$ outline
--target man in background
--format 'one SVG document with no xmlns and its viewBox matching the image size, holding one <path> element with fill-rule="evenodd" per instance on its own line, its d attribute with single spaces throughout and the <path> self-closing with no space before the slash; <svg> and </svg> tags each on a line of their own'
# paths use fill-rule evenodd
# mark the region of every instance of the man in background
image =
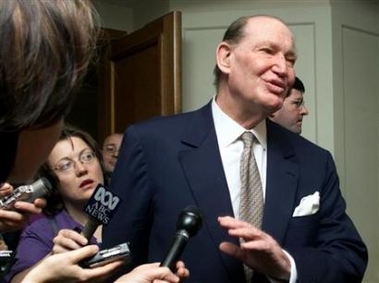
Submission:
<svg viewBox="0 0 379 283">
<path fill-rule="evenodd" d="M 302 130 L 302 124 L 304 116 L 307 116 L 309 113 L 304 103 L 304 96 L 305 88 L 303 82 L 296 76 L 295 81 L 293 86 L 289 92 L 284 100 L 282 108 L 277 111 L 270 116 L 270 119 L 291 131 L 297 134 L 301 134 Z"/>
<path fill-rule="evenodd" d="M 119 154 L 119 150 L 121 146 L 123 135 L 120 133 L 113 133 L 106 137 L 103 143 L 102 152 L 103 160 L 105 169 L 105 173 L 106 177 L 109 181 L 112 174 L 114 170 L 117 160 Z"/>
</svg>

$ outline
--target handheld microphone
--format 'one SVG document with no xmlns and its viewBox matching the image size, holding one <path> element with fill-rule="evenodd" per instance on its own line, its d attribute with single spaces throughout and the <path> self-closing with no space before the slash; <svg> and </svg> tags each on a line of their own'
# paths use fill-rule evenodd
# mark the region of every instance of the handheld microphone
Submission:
<svg viewBox="0 0 379 283">
<path fill-rule="evenodd" d="M 0 209 L 13 210 L 15 202 L 19 201 L 23 201 L 32 203 L 35 199 L 44 197 L 51 192 L 52 186 L 50 182 L 45 178 L 41 178 L 28 185 L 24 185 L 17 188 L 12 192 L 12 194 L 1 199 L 0 200 Z"/>
<path fill-rule="evenodd" d="M 84 211 L 89 215 L 89 219 L 85 225 L 81 233 L 89 241 L 95 232 L 98 226 L 104 224 L 108 224 L 109 220 L 112 218 L 118 207 L 121 201 L 121 199 L 106 189 L 103 185 L 99 184 L 96 188 L 91 197 L 85 206 Z"/>
<path fill-rule="evenodd" d="M 177 224 L 177 231 L 170 248 L 164 259 L 159 266 L 169 267 L 173 273 L 176 269 L 175 265 L 179 258 L 183 252 L 186 245 L 190 237 L 195 236 L 202 225 L 202 218 L 200 212 L 197 207 L 192 206 L 188 206 L 181 212 L 178 218 Z"/>
</svg>

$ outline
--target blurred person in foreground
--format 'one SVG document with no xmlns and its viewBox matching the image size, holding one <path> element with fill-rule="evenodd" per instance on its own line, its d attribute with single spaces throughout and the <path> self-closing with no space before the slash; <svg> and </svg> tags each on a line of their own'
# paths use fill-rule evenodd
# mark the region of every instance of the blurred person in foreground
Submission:
<svg viewBox="0 0 379 283">
<path fill-rule="evenodd" d="M 302 126 L 303 118 L 309 114 L 309 112 L 304 102 L 304 97 L 305 88 L 303 82 L 296 76 L 294 84 L 286 96 L 284 100 L 283 105 L 279 110 L 274 113 L 270 115 L 270 119 L 291 131 L 297 134 L 301 134 L 302 130 Z"/>
<path fill-rule="evenodd" d="M 0 39 L 2 43 L 0 49 L 0 138 L 2 145 L 0 149 L 0 183 L 7 181 L 14 186 L 32 181 L 36 172 L 49 153 L 59 136 L 63 123 L 64 116 L 68 113 L 77 88 L 85 72 L 90 59 L 96 38 L 92 11 L 85 1 L 44 1 L 0 0 Z M 0 210 L 0 231 L 6 231 L 20 229 L 31 213 L 39 213 L 44 205 L 44 201 L 38 200 L 33 204 L 22 202 L 17 202 L 14 211 L 8 211 Z"/>
<path fill-rule="evenodd" d="M 54 1 L 32 0 L 0 0 L 0 73 L 0 138 L 2 146 L 0 148 L 0 185 L 7 181 L 14 186 L 32 181 L 39 167 L 45 160 L 60 135 L 64 118 L 69 111 L 77 90 L 84 75 L 93 53 L 96 41 L 95 14 L 90 1 L 82 0 L 58 0 Z M 95 254 L 98 249 L 94 244 L 77 250 L 47 257 L 25 278 L 25 282 L 46 282 L 61 281 L 60 275 L 64 276 L 64 282 L 74 282 L 86 280 L 90 281 L 112 271 L 117 267 L 116 263 L 93 269 L 82 269 L 77 264 L 80 260 Z M 0 232 L 22 229 L 30 214 L 40 213 L 45 204 L 44 200 L 36 200 L 33 204 L 17 201 L 15 205 L 16 210 L 10 211 L 0 209 Z M 179 279 L 165 267 L 147 271 L 174 276 L 176 283 Z M 1 196 L 9 195 L 12 190 L 0 192 Z M 164 277 L 160 275 L 150 279 Z M 61 264 L 54 265 L 57 261 Z M 134 271 L 139 274 L 139 270 Z"/>
<path fill-rule="evenodd" d="M 297 56 L 292 32 L 281 19 L 265 15 L 240 17 L 230 25 L 216 49 L 216 61 L 215 76 L 216 94 L 207 105 L 195 111 L 172 116 L 158 117 L 128 127 L 125 133 L 116 168 L 112 176 L 110 190 L 123 200 L 114 216 L 103 230 L 103 244 L 105 249 L 128 238 L 135 264 L 163 259 L 175 229 L 176 217 L 185 206 L 194 205 L 202 212 L 204 226 L 188 244 L 181 258 L 192 273 L 187 283 L 265 283 L 270 282 L 361 283 L 366 268 L 368 259 L 367 249 L 352 221 L 346 213 L 346 204 L 341 192 L 336 167 L 330 152 L 268 120 L 268 116 L 281 108 L 285 96 L 295 80 L 294 66 Z M 242 173 L 246 167 L 255 167 L 251 175 Z M 253 187 L 257 197 L 248 195 Z M 245 142 L 245 136 L 251 139 Z"/>
</svg>

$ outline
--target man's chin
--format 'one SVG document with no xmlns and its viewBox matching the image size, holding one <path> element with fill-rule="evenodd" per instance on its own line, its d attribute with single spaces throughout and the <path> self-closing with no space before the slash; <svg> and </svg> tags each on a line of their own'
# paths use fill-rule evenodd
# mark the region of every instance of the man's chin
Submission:
<svg viewBox="0 0 379 283">
<path fill-rule="evenodd" d="M 301 126 L 300 128 L 298 127 L 296 127 L 293 132 L 297 134 L 301 134 L 302 130 Z"/>
<path fill-rule="evenodd" d="M 282 108 L 283 104 L 283 102 L 279 103 L 275 103 L 269 106 L 268 109 L 269 109 L 268 114 L 269 116 L 273 116 L 271 115 L 276 112 Z"/>
</svg>

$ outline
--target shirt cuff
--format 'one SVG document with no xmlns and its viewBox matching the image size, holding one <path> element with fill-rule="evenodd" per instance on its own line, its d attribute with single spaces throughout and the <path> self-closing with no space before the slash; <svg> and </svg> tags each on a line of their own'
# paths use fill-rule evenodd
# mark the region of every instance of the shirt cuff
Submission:
<svg viewBox="0 0 379 283">
<path fill-rule="evenodd" d="M 291 268 L 290 279 L 289 281 L 280 280 L 268 277 L 270 283 L 284 283 L 282 282 L 296 283 L 297 281 L 297 269 L 295 261 L 293 258 L 287 251 L 283 250 L 283 251 L 286 255 L 290 261 Z"/>
</svg>

